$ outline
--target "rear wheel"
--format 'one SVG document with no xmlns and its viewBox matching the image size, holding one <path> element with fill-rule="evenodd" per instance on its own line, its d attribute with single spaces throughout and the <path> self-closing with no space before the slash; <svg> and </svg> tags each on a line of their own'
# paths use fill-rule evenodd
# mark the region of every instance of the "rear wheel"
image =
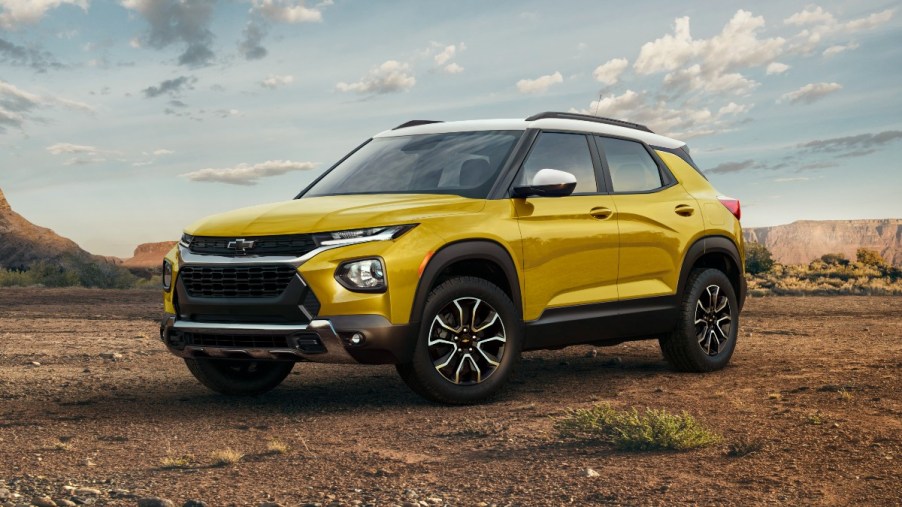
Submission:
<svg viewBox="0 0 902 507">
<path fill-rule="evenodd" d="M 510 298 L 498 287 L 483 279 L 472 277 L 458 277 L 446 281 L 433 290 L 428 297 L 423 316 L 420 332 L 412 362 L 396 367 L 402 378 L 415 392 L 430 400 L 450 404 L 464 404 L 480 402 L 497 393 L 510 375 L 519 358 L 522 343 L 520 318 Z"/>
<path fill-rule="evenodd" d="M 216 392 L 227 395 L 247 396 L 265 393 L 277 387 L 288 375 L 294 366 L 293 362 L 266 362 L 247 360 L 230 360 L 199 358 L 185 358 L 189 370 L 203 385 Z"/>
<path fill-rule="evenodd" d="M 677 370 L 689 372 L 706 372 L 721 369 L 727 365 L 735 349 L 739 323 L 739 309 L 734 289 L 728 277 L 721 271 L 714 269 L 695 269 L 689 276 L 682 296 L 678 325 L 672 333 L 659 341 L 664 356 Z"/>
</svg>

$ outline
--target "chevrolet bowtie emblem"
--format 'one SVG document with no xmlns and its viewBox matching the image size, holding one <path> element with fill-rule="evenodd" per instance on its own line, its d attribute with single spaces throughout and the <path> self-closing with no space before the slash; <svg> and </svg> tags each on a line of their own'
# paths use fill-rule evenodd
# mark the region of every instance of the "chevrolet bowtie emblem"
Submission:
<svg viewBox="0 0 902 507">
<path fill-rule="evenodd" d="M 238 239 L 231 241 L 227 244 L 227 248 L 235 250 L 239 252 L 243 253 L 247 250 L 253 248 L 255 244 L 255 241 L 247 241 L 244 239 Z"/>
</svg>

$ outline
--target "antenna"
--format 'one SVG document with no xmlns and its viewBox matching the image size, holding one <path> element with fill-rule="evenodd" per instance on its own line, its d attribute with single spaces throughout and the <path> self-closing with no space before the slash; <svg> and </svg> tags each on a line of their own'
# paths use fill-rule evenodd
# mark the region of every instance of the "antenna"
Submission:
<svg viewBox="0 0 902 507">
<path fill-rule="evenodd" d="M 599 107 L 602 96 L 604 90 L 603 88 L 599 90 L 598 98 L 596 102 L 594 110 L 592 114 L 593 116 L 597 116 L 598 107 Z"/>
</svg>

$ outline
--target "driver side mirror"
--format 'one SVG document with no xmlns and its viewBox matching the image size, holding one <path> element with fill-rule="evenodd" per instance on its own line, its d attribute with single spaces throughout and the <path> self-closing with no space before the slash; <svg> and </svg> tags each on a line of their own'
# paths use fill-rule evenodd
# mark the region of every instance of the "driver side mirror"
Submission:
<svg viewBox="0 0 902 507">
<path fill-rule="evenodd" d="M 532 195 L 544 197 L 558 197 L 569 196 L 575 190 L 577 183 L 576 177 L 569 172 L 547 168 L 538 171 L 533 178 L 531 184 L 527 186 L 513 187 L 513 197 L 520 198 L 524 198 Z"/>
</svg>

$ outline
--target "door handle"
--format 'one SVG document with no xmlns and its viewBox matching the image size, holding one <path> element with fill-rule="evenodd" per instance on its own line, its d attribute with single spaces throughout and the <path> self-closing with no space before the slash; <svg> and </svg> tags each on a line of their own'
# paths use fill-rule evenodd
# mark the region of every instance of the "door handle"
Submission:
<svg viewBox="0 0 902 507">
<path fill-rule="evenodd" d="M 613 211 L 611 209 L 604 207 L 597 207 L 591 209 L 589 213 L 592 217 L 600 220 L 604 220 L 609 218 L 613 215 Z"/>
<path fill-rule="evenodd" d="M 675 207 L 674 212 L 681 216 L 688 217 L 693 215 L 695 211 L 694 207 L 686 204 L 680 204 Z"/>
</svg>

